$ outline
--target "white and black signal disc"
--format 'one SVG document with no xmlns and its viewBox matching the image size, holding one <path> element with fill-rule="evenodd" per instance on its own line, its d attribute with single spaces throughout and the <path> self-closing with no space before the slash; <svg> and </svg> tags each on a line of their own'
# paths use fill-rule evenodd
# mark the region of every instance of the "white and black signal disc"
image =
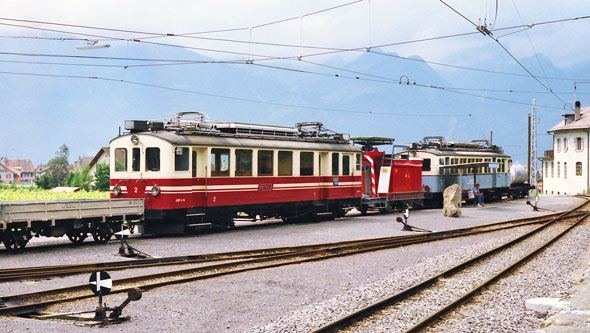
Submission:
<svg viewBox="0 0 590 333">
<path fill-rule="evenodd" d="M 90 277 L 89 281 L 89 285 L 92 292 L 96 295 L 107 295 L 110 291 L 112 287 L 112 280 L 110 275 L 105 271 L 99 271 L 97 272 L 93 272 Z"/>
</svg>

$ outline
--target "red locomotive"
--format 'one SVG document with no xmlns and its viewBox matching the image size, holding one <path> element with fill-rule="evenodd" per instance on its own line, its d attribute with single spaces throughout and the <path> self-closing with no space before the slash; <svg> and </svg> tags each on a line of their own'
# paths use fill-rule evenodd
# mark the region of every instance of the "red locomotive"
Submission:
<svg viewBox="0 0 590 333">
<path fill-rule="evenodd" d="M 421 188 L 421 174 L 415 175 L 416 162 L 395 160 L 373 151 L 366 152 L 365 159 L 360 149 L 350 144 L 349 135 L 329 132 L 319 123 L 299 123 L 295 128 L 287 127 L 211 121 L 205 114 L 191 112 L 178 114 L 167 122 L 126 121 L 126 129 L 130 132 L 111 140 L 111 198 L 145 198 L 145 221 L 142 232 L 154 234 L 183 233 L 187 227 L 209 224 L 221 229 L 233 226 L 234 217 L 246 217 L 251 219 L 280 218 L 291 221 L 330 219 L 343 216 L 349 209 L 357 208 L 363 211 L 373 207 L 389 210 L 409 192 L 419 192 Z M 392 171 L 391 184 L 385 193 L 378 192 L 370 203 L 371 195 L 363 195 L 367 182 L 362 169 L 367 163 L 366 158 L 374 158 L 378 172 L 388 163 Z"/>
</svg>

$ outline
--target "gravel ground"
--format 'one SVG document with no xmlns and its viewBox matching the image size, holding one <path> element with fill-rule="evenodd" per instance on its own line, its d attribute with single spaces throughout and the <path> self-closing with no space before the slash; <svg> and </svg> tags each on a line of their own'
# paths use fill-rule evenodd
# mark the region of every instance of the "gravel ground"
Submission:
<svg viewBox="0 0 590 333">
<path fill-rule="evenodd" d="M 260 330 L 297 313 L 305 313 L 306 308 L 313 308 L 336 297 L 342 297 L 358 288 L 364 288 L 363 294 L 371 295 L 370 285 L 398 273 L 397 284 L 403 283 L 421 274 L 420 265 L 424 265 L 426 271 L 433 271 L 455 260 L 459 254 L 472 255 L 475 247 L 490 246 L 495 238 L 513 236 L 517 231 L 507 231 L 491 235 L 485 235 L 358 255 L 326 261 L 296 265 L 250 273 L 243 273 L 211 280 L 161 288 L 145 293 L 141 301 L 130 304 L 125 312 L 133 321 L 99 330 L 136 332 L 149 330 L 170 331 L 182 330 L 204 332 L 239 332 Z M 257 228 L 245 228 L 223 233 L 131 240 L 132 245 L 152 255 L 165 256 L 230 251 L 267 247 L 308 244 L 409 234 L 400 230 L 401 225 L 393 222 L 396 215 L 373 215 L 361 217 L 349 217 L 336 221 L 313 224 L 282 224 L 268 225 Z M 31 265 L 48 265 L 79 262 L 116 260 L 117 244 L 112 242 L 106 245 L 86 244 L 80 248 L 62 244 L 46 246 L 47 241 L 39 240 L 19 256 L 0 252 L 0 263 L 3 268 Z M 482 208 L 463 208 L 463 217 L 456 219 L 442 217 L 441 210 L 413 211 L 409 224 L 435 231 L 541 214 L 524 205 L 524 200 L 510 202 L 494 203 Z M 57 321 L 46 322 L 33 320 L 0 318 L 0 326 L 7 331 L 86 331 L 96 330 Z M 88 275 L 53 280 L 0 284 L 0 295 L 86 283 Z M 576 198 L 556 197 L 542 197 L 540 207 L 556 210 L 564 210 L 578 202 Z M 61 306 L 51 311 L 93 309 L 96 300 L 87 300 Z M 122 294 L 104 298 L 109 305 L 119 304 L 125 298 Z M 112 271 L 113 278 L 123 277 L 123 272 Z"/>
</svg>

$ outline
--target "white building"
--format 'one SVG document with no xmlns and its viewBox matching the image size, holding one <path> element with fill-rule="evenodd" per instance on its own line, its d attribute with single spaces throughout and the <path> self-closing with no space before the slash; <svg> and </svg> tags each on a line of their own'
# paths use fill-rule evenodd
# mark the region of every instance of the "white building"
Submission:
<svg viewBox="0 0 590 333">
<path fill-rule="evenodd" d="M 590 175 L 588 171 L 588 166 L 590 162 L 590 150 L 588 144 L 590 141 L 590 107 L 580 108 L 580 103 L 576 101 L 575 114 L 564 114 L 564 120 L 556 125 L 547 132 L 553 135 L 553 150 L 545 151 L 545 155 L 541 159 L 542 163 L 543 181 L 543 194 L 568 195 L 572 195 L 584 193 L 589 193 L 590 187 Z"/>
<path fill-rule="evenodd" d="M 96 173 L 97 165 L 103 163 L 108 165 L 109 163 L 110 149 L 109 147 L 102 147 L 91 161 L 90 160 L 89 167 L 90 167 L 89 174 L 93 175 Z"/>
</svg>

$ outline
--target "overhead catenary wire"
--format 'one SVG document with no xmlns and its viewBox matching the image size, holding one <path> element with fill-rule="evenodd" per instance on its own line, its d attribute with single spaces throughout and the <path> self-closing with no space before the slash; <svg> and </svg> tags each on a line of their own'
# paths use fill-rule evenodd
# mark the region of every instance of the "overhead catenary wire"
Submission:
<svg viewBox="0 0 590 333">
<path fill-rule="evenodd" d="M 442 3 L 463 18 L 476 27 L 476 29 L 480 32 L 485 36 L 487 36 L 496 42 L 512 59 L 536 81 L 553 95 L 557 99 L 565 106 L 567 106 L 567 103 L 547 86 L 542 82 L 515 57 L 496 37 L 495 39 L 489 29 L 480 27 L 462 14 L 444 1 L 442 0 L 438 0 Z"/>
</svg>

